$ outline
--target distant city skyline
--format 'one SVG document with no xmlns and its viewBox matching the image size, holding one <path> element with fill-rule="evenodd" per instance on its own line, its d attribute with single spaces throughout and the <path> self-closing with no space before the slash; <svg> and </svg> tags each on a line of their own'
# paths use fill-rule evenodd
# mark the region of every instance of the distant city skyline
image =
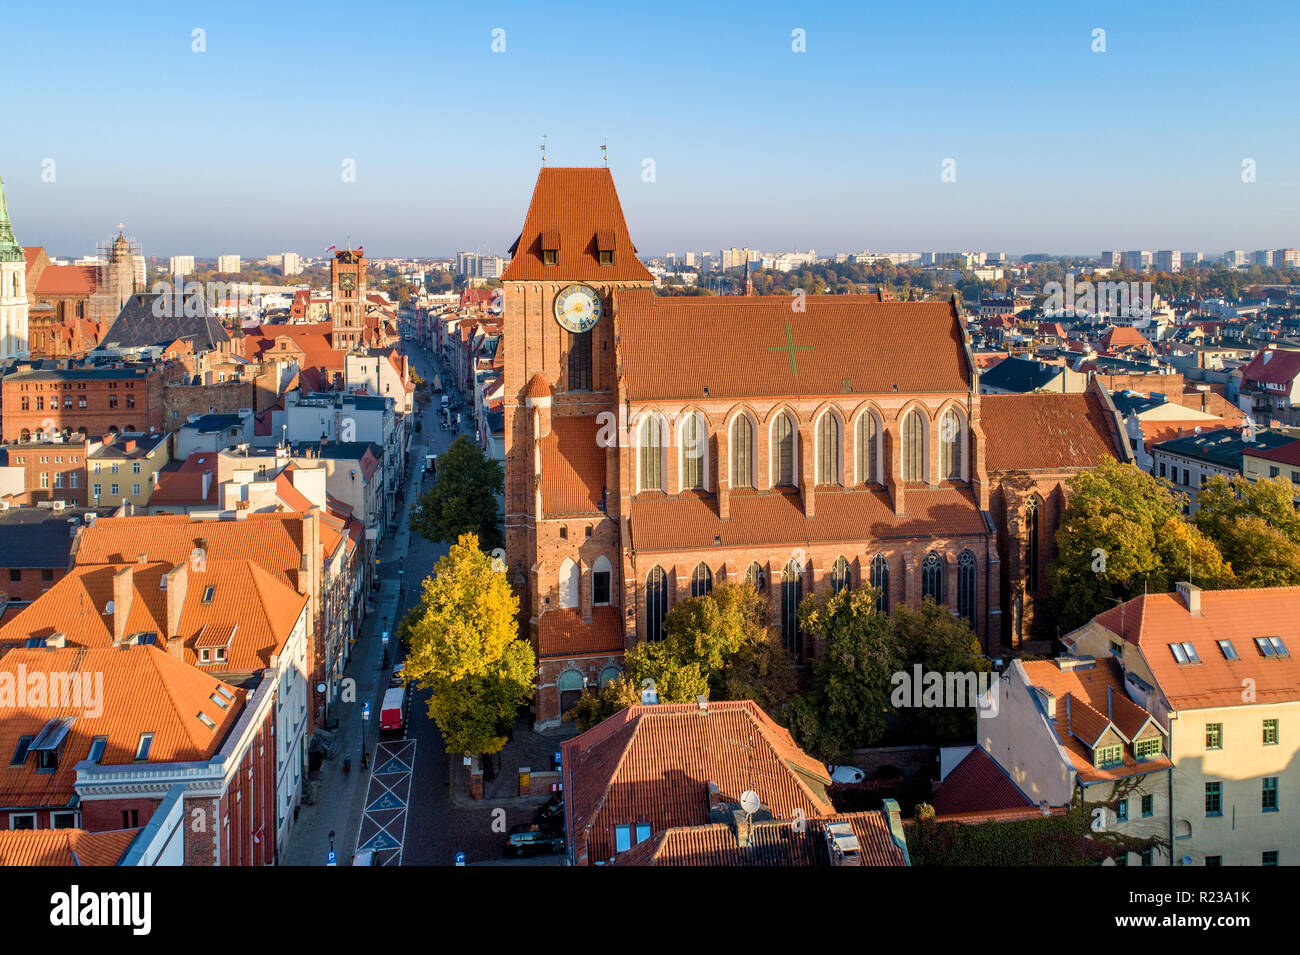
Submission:
<svg viewBox="0 0 1300 955">
<path fill-rule="evenodd" d="M 1108 248 L 1186 249 L 1212 253 L 1300 244 L 1300 131 L 1278 118 L 1273 91 L 1300 81 L 1291 38 L 1300 33 L 1300 8 L 1279 2 L 1259 4 L 1247 15 L 1204 16 L 1182 5 L 1098 3 L 1072 9 L 1025 2 L 992 9 L 956 3 L 815 12 L 762 2 L 706 8 L 678 3 L 598 12 L 574 3 L 495 11 L 398 3 L 358 14 L 353 4 L 322 3 L 304 11 L 233 3 L 199 14 L 148 1 L 124 21 L 114 7 L 76 2 L 59 18 L 32 4 L 6 12 L 8 71 L 29 78 L 27 108 L 8 110 L 0 161 L 18 241 L 66 256 L 86 255 L 120 221 L 150 255 L 210 257 L 264 244 L 317 256 L 349 234 L 373 256 L 431 256 L 484 247 L 502 255 L 517 233 L 537 172 L 543 133 L 553 165 L 600 165 L 604 141 L 632 234 L 644 255 L 745 245 L 766 250 L 873 251 L 947 248 L 1091 255 Z M 590 56 L 556 59 L 577 37 Z M 1105 30 L 1105 52 L 1092 52 L 1097 29 Z M 503 30 L 504 52 L 492 52 L 495 29 Z M 1253 160 L 1254 182 L 1242 182 L 1245 161 Z M 941 179 L 948 158 L 956 181 Z"/>
</svg>

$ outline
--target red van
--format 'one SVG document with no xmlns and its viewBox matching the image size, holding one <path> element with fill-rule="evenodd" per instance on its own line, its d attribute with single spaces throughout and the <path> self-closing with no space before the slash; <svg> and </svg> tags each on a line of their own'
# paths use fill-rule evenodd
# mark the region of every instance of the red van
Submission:
<svg viewBox="0 0 1300 955">
<path fill-rule="evenodd" d="M 387 689 L 382 702 L 380 718 L 380 733 L 400 733 L 405 730 L 407 717 L 406 692 L 406 687 L 395 687 Z"/>
</svg>

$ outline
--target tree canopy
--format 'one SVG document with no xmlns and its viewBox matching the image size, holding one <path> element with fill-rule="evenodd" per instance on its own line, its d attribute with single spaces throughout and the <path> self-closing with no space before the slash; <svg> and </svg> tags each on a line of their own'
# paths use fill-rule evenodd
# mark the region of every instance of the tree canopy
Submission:
<svg viewBox="0 0 1300 955">
<path fill-rule="evenodd" d="M 449 752 L 470 755 L 496 753 L 504 746 L 518 708 L 532 697 L 536 662 L 532 646 L 517 635 L 518 600 L 502 571 L 494 569 L 494 561 L 481 550 L 474 534 L 464 534 L 436 564 L 433 575 L 425 580 L 419 618 L 403 620 L 410 649 L 405 668 L 407 680 L 432 691 L 428 712 L 438 725 Z"/>
<path fill-rule="evenodd" d="M 467 436 L 461 435 L 453 441 L 447 452 L 440 456 L 434 483 L 420 498 L 410 517 L 410 529 L 433 541 L 453 542 L 466 533 L 472 534 L 489 551 L 503 546 L 504 540 L 497 497 L 504 490 L 504 472 L 500 463 L 487 457 Z"/>
</svg>

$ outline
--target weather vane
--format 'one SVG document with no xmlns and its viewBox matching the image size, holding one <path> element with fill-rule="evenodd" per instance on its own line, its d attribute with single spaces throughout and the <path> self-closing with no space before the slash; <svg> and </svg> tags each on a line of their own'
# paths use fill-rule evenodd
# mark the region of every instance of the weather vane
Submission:
<svg viewBox="0 0 1300 955">
<path fill-rule="evenodd" d="M 542 142 L 539 148 L 540 148 L 542 156 L 542 163 L 544 164 L 546 160 L 546 145 L 547 137 L 544 133 L 542 137 Z"/>
<path fill-rule="evenodd" d="M 607 146 L 607 135 L 603 139 L 603 143 L 601 147 L 603 161 L 607 164 L 608 163 Z"/>
</svg>

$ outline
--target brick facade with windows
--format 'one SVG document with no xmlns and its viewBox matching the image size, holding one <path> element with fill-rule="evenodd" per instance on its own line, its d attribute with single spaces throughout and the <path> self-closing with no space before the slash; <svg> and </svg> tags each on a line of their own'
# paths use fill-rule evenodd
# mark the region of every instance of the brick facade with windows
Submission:
<svg viewBox="0 0 1300 955">
<path fill-rule="evenodd" d="M 44 441 L 11 443 L 0 452 L 6 455 L 8 466 L 25 468 L 25 490 L 20 499 L 10 502 L 16 505 L 32 505 L 42 501 L 61 500 L 77 506 L 84 506 L 87 502 L 87 456 L 89 452 L 89 441 L 83 439 L 56 443 Z"/>
<path fill-rule="evenodd" d="M 25 441 L 40 433 L 61 432 L 65 434 L 82 433 L 92 438 L 122 431 L 162 431 L 164 426 L 164 408 L 161 364 L 59 369 L 26 369 L 5 377 L 0 387 L 0 436 L 6 442 Z"/>
</svg>

